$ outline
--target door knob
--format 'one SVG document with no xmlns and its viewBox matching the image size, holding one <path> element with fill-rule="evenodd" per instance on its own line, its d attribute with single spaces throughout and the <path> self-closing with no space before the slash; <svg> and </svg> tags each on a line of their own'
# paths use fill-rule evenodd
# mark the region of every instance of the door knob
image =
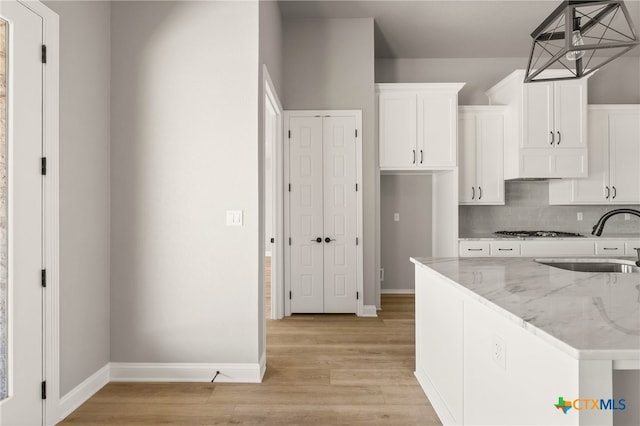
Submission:
<svg viewBox="0 0 640 426">
<path fill-rule="evenodd" d="M 322 239 L 321 237 L 317 237 L 316 239 L 311 240 L 311 242 L 313 242 L 322 243 Z"/>
<path fill-rule="evenodd" d="M 325 240 L 326 243 L 330 243 L 332 241 L 337 241 L 334 239 L 332 239 L 328 237 L 326 237 Z"/>
</svg>

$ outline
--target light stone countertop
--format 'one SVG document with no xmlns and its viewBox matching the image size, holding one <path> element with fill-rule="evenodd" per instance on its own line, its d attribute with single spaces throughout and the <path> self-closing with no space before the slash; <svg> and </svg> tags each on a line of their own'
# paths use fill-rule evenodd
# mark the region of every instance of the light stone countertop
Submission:
<svg viewBox="0 0 640 426">
<path fill-rule="evenodd" d="M 633 240 L 640 239 L 640 234 L 605 234 L 599 237 L 589 234 L 585 234 L 581 237 L 510 237 L 498 235 L 492 233 L 484 234 L 480 233 L 462 237 L 458 237 L 460 241 L 562 241 L 566 240 L 583 241 L 614 240 Z"/>
<path fill-rule="evenodd" d="M 531 258 L 410 258 L 417 267 L 429 268 L 445 278 L 464 295 L 481 303 L 575 358 L 586 359 L 640 360 L 640 274 L 573 272 L 537 263 Z"/>
</svg>

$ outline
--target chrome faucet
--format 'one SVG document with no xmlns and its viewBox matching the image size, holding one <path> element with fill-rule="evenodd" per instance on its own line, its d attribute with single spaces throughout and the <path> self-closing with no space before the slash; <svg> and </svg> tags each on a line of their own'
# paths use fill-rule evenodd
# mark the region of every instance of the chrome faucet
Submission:
<svg viewBox="0 0 640 426">
<path fill-rule="evenodd" d="M 640 218 L 640 211 L 632 209 L 618 209 L 607 212 L 603 215 L 597 222 L 594 226 L 592 231 L 592 235 L 601 236 L 602 232 L 603 232 L 604 226 L 607 220 L 611 217 L 618 214 L 631 214 L 636 216 Z"/>
</svg>

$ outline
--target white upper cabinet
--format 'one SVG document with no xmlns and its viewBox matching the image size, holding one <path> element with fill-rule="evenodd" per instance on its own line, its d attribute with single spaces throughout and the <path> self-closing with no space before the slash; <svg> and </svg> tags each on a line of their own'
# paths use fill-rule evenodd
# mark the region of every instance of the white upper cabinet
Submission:
<svg viewBox="0 0 640 426">
<path fill-rule="evenodd" d="M 379 146 L 380 170 L 411 170 L 422 169 L 427 170 L 451 168 L 457 166 L 457 94 L 464 84 L 458 83 L 436 84 L 376 84 L 378 106 Z"/>
<path fill-rule="evenodd" d="M 640 156 L 640 105 L 589 105 L 588 119 L 589 177 L 582 179 L 573 179 L 549 183 L 549 204 L 640 204 L 640 170 L 638 163 Z"/>
<path fill-rule="evenodd" d="M 517 70 L 497 84 L 487 92 L 492 105 L 508 105 L 506 124 L 504 179 L 549 178 L 569 178 L 586 177 L 588 172 L 586 107 L 587 103 L 587 79 L 528 83 L 524 83 L 524 70 Z M 547 71 L 561 75 L 562 71 Z"/>
<path fill-rule="evenodd" d="M 504 205 L 503 155 L 504 133 L 504 119 L 505 107 L 481 106 L 465 106 L 459 108 L 459 128 L 458 132 L 459 144 L 459 204 L 468 204 Z"/>
</svg>

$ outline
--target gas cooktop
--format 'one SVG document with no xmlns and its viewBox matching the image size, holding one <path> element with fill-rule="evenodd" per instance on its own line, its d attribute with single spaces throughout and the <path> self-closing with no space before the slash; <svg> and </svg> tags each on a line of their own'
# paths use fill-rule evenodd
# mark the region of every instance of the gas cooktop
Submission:
<svg viewBox="0 0 640 426">
<path fill-rule="evenodd" d="M 494 233 L 501 236 L 514 237 L 518 237 L 522 238 L 527 237 L 552 238 L 569 237 L 583 237 L 583 235 L 575 233 L 556 231 L 498 231 Z"/>
</svg>

